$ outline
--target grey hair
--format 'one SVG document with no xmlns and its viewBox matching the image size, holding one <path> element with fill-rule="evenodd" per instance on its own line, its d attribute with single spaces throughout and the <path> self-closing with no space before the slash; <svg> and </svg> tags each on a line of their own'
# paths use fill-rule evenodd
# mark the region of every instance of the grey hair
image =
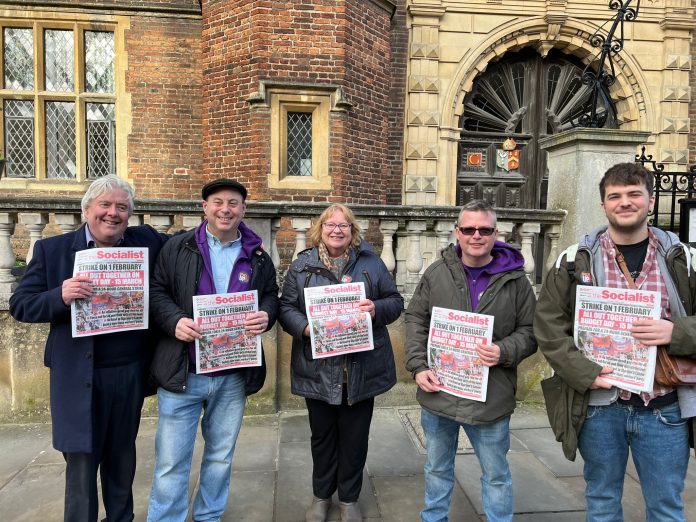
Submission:
<svg viewBox="0 0 696 522">
<path fill-rule="evenodd" d="M 493 220 L 493 226 L 497 225 L 497 216 L 495 211 L 492 205 L 484 200 L 479 199 L 475 199 L 466 203 L 461 209 L 457 219 L 457 227 L 461 221 L 462 217 L 465 212 L 483 212 L 487 213 L 492 216 Z"/>
<path fill-rule="evenodd" d="M 109 190 L 120 189 L 126 193 L 129 207 L 128 215 L 131 216 L 134 209 L 134 200 L 135 192 L 132 186 L 126 181 L 114 175 L 108 175 L 99 178 L 93 181 L 85 193 L 81 201 L 81 207 L 83 214 L 93 200 Z"/>
</svg>

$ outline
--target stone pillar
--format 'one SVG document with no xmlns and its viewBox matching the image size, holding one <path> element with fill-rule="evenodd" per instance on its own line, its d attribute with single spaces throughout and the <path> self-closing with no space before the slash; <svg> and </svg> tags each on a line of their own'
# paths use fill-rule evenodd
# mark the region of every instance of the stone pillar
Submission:
<svg viewBox="0 0 696 522">
<path fill-rule="evenodd" d="M 307 218 L 291 218 L 291 225 L 296 234 L 295 237 L 295 248 L 292 259 L 294 261 L 299 253 L 307 248 L 306 237 L 307 232 L 311 226 L 311 219 Z"/>
<path fill-rule="evenodd" d="M 421 238 L 424 234 L 426 229 L 426 222 L 418 220 L 410 220 L 406 226 L 409 244 L 406 262 L 406 271 L 407 269 L 405 292 L 404 298 L 409 301 L 420 279 L 420 272 L 423 267 L 423 258 L 421 250 Z"/>
<path fill-rule="evenodd" d="M 37 241 L 41 239 L 43 231 L 48 223 L 48 218 L 47 214 L 38 212 L 23 212 L 18 214 L 19 218 L 19 222 L 27 228 L 29 232 L 30 240 L 29 248 L 27 253 L 26 260 L 28 265 L 33 255 L 34 246 Z"/>
<path fill-rule="evenodd" d="M 17 217 L 15 213 L 2 212 L 0 215 L 0 306 L 2 310 L 7 310 L 9 306 L 8 302 L 10 296 L 16 287 L 15 277 L 12 275 L 11 271 L 15 264 L 16 259 L 11 242 L 11 237 L 14 232 Z"/>
<path fill-rule="evenodd" d="M 548 152 L 548 164 L 549 176 L 547 207 L 550 211 L 562 209 L 568 211 L 558 243 L 561 250 L 578 241 L 579 236 L 607 222 L 600 206 L 598 183 L 608 168 L 618 163 L 634 161 L 637 147 L 648 139 L 650 132 L 609 129 L 576 128 L 538 140 L 540 147 Z"/>
<path fill-rule="evenodd" d="M 393 272 L 396 266 L 396 261 L 393 248 L 393 237 L 398 228 L 398 220 L 381 220 L 379 226 L 380 232 L 382 233 L 383 245 L 381 258 L 387 268 L 391 272 Z"/>
<path fill-rule="evenodd" d="M 157 232 L 162 233 L 167 233 L 171 227 L 173 223 L 173 215 L 150 215 L 150 224 Z"/>
</svg>

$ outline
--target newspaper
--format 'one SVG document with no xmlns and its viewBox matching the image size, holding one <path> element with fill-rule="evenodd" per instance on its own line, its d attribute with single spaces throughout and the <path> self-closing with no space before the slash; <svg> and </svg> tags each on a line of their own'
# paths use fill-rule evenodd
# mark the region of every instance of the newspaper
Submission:
<svg viewBox="0 0 696 522">
<path fill-rule="evenodd" d="M 661 298 L 658 292 L 590 286 L 577 286 L 574 337 L 575 344 L 591 360 L 603 366 L 611 367 L 613 372 L 602 377 L 613 386 L 633 392 L 651 391 L 653 387 L 656 353 L 656 346 L 645 346 L 634 339 L 630 333 L 631 324 L 638 319 L 659 319 L 661 312 Z"/>
<path fill-rule="evenodd" d="M 208 373 L 233 368 L 262 366 L 261 336 L 247 334 L 244 328 L 244 322 L 247 314 L 258 311 L 258 294 L 256 290 L 243 292 L 194 296 L 193 301 L 194 320 L 201 329 L 202 337 L 195 341 L 196 361 L 196 374 Z"/>
<path fill-rule="evenodd" d="M 486 402 L 489 368 L 482 364 L 476 350 L 476 344 L 491 344 L 494 320 L 493 316 L 437 307 L 433 307 L 428 339 L 428 364 L 440 382 L 440 390 L 456 396 L 482 402 Z"/>
<path fill-rule="evenodd" d="M 309 319 L 312 354 L 313 358 L 321 358 L 374 349 L 371 318 L 369 312 L 358 312 L 358 302 L 365 298 L 365 290 L 363 282 L 350 283 L 304 288 L 307 317 Z"/>
<path fill-rule="evenodd" d="M 148 247 L 130 247 L 128 248 L 97 248 L 78 251 L 75 256 L 73 275 L 88 277 L 91 281 L 93 294 L 90 298 L 74 300 L 71 305 L 72 337 L 90 336 L 120 331 L 144 329 L 148 327 L 149 282 L 148 263 Z"/>
</svg>

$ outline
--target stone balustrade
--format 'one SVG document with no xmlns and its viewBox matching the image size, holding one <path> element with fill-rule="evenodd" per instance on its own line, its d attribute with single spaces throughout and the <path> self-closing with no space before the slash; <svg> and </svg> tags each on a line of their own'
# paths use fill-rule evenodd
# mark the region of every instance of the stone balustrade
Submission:
<svg viewBox="0 0 696 522">
<path fill-rule="evenodd" d="M 398 287 L 407 300 L 412 295 L 423 271 L 437 256 L 439 251 L 454 240 L 454 227 L 459 209 L 454 207 L 393 206 L 385 205 L 351 205 L 360 225 L 380 251 L 386 265 L 395 275 Z M 15 269 L 19 249 L 14 240 L 20 225 L 25 228 L 26 262 L 30 260 L 34 242 L 47 235 L 47 225 L 53 225 L 52 233 L 65 233 L 77 229 L 81 223 L 80 201 L 76 199 L 60 198 L 29 199 L 0 198 L 0 309 L 7 309 L 7 300 L 16 285 Z M 281 270 L 288 267 L 291 248 L 293 257 L 307 247 L 306 234 L 313 220 L 326 207 L 326 203 L 250 201 L 245 220 L 262 238 L 275 264 Z M 565 215 L 565 211 L 555 211 L 520 209 L 498 209 L 498 236 L 500 240 L 518 243 L 525 259 L 524 269 L 531 281 L 536 284 L 540 274 L 546 272 L 557 256 L 557 245 Z M 161 232 L 194 227 L 201 222 L 202 214 L 199 201 L 183 201 L 141 200 L 136 203 L 136 211 L 130 220 L 131 225 L 148 223 Z M 279 247 L 278 237 L 282 231 L 284 248 Z"/>
</svg>

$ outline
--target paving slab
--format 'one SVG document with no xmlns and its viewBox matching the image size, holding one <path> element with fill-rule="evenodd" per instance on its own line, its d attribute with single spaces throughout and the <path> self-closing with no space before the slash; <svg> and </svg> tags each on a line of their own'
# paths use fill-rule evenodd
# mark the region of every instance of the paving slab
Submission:
<svg viewBox="0 0 696 522">
<path fill-rule="evenodd" d="M 312 468 L 312 462 L 309 444 L 306 440 L 302 442 L 287 442 L 279 444 L 279 451 L 277 481 L 277 493 L 275 501 L 275 514 L 277 522 L 293 522 L 303 520 L 305 511 L 312 498 L 311 480 Z"/>
<path fill-rule="evenodd" d="M 226 522 L 238 521 L 253 522 L 267 522 L 273 520 L 274 514 L 275 485 L 276 471 L 233 471 L 228 505 L 222 520 Z"/>
<path fill-rule="evenodd" d="M 367 465 L 370 475 L 374 477 L 383 476 L 405 476 L 417 474 L 422 474 L 425 457 L 418 452 L 411 439 L 406 432 L 403 422 L 395 409 L 376 409 L 374 415 L 370 433 Z"/>
<path fill-rule="evenodd" d="M 545 408 L 543 405 L 525 405 L 518 403 L 518 406 L 511 417 L 510 425 L 510 429 L 540 428 L 545 427 L 549 427 L 549 423 Z"/>
<path fill-rule="evenodd" d="M 420 454 L 426 455 L 426 438 L 421 423 L 421 407 L 413 408 L 400 408 L 397 410 L 402 423 L 404 426 L 409 437 Z M 473 447 L 464 430 L 460 430 L 458 438 L 457 454 L 474 454 Z"/>
<path fill-rule="evenodd" d="M 60 520 L 64 509 L 64 500 L 65 468 L 64 464 L 52 464 L 50 465 L 35 465 L 27 466 L 14 476 L 11 482 L 0 490 L 0 513 L 2 513 L 2 521 L 26 522 Z"/>
<path fill-rule="evenodd" d="M 51 448 L 51 426 L 46 424 L 13 424 L 0 426 L 0 448 L 2 448 L 2 459 L 0 459 L 0 489 L 15 475 L 36 459 L 41 452 L 49 453 L 56 453 L 62 461 L 62 455 Z"/>
<path fill-rule="evenodd" d="M 280 443 L 288 442 L 309 441 L 311 437 L 311 431 L 309 425 L 308 416 L 306 410 L 298 412 L 287 412 L 281 413 L 280 420 Z"/>
<path fill-rule="evenodd" d="M 535 457 L 548 467 L 551 472 L 557 477 L 582 476 L 584 462 L 578 453 L 575 461 L 572 462 L 566 459 L 561 448 L 561 444 L 556 441 L 551 428 L 529 428 L 527 429 L 521 429 L 511 430 L 511 434 L 522 442 L 527 449 L 533 453 Z"/>
<path fill-rule="evenodd" d="M 416 522 L 420 520 L 419 514 L 423 506 L 424 485 L 423 480 L 423 475 L 415 475 L 413 476 L 378 477 L 373 479 L 377 495 L 382 520 L 392 522 Z M 449 516 L 450 520 L 461 520 L 470 521 L 479 520 L 479 517 L 470 501 L 459 486 L 455 484 Z"/>
<path fill-rule="evenodd" d="M 261 425 L 251 426 L 247 426 L 243 425 L 237 440 L 233 463 L 233 469 L 241 471 L 275 471 L 277 466 L 276 462 L 278 447 L 278 431 L 276 426 Z"/>
</svg>

